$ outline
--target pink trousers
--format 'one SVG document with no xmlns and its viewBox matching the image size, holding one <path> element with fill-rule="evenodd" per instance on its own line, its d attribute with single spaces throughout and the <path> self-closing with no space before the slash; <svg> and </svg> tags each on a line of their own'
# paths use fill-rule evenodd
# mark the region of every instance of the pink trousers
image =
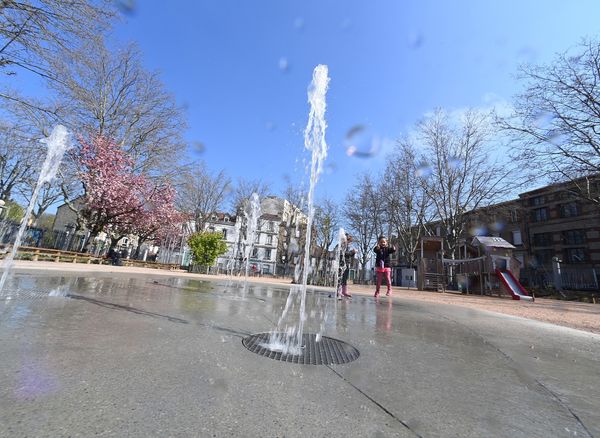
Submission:
<svg viewBox="0 0 600 438">
<path fill-rule="evenodd" d="M 377 279 L 376 280 L 376 292 L 378 293 L 380 289 L 382 278 L 385 274 L 385 278 L 387 283 L 387 291 L 389 292 L 391 289 L 391 268 L 376 268 Z"/>
</svg>

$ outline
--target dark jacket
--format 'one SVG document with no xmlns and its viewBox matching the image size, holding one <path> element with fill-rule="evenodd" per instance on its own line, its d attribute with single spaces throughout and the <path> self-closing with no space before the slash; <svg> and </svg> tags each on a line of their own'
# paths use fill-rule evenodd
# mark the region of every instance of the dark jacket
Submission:
<svg viewBox="0 0 600 438">
<path fill-rule="evenodd" d="M 380 247 L 376 246 L 373 250 L 376 255 L 376 261 L 375 268 L 381 268 L 383 263 L 383 267 L 390 267 L 390 255 L 396 251 L 395 247 L 391 246 L 385 247 Z"/>
<path fill-rule="evenodd" d="M 351 264 L 353 259 L 356 254 L 356 250 L 352 248 L 348 247 L 344 252 L 340 254 L 340 264 L 346 263 L 344 264 L 349 265 Z"/>
</svg>

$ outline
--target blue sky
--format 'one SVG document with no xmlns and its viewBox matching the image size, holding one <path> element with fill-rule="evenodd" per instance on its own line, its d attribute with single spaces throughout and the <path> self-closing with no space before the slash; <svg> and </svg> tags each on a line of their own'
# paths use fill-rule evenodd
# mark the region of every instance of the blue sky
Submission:
<svg viewBox="0 0 600 438">
<path fill-rule="evenodd" d="M 327 110 L 329 155 L 326 168 L 316 194 L 341 200 L 362 172 L 379 173 L 385 161 L 385 151 L 370 159 L 346 156 L 344 141 L 346 133 L 357 124 L 367 126 L 367 139 L 372 136 L 394 140 L 435 107 L 457 108 L 487 106 L 510 101 L 521 85 L 514 79 L 520 62 L 549 62 L 557 52 L 573 47 L 582 37 L 599 35 L 600 2 L 594 1 L 337 1 L 328 0 L 190 1 L 139 0 L 117 27 L 116 37 L 120 42 L 136 41 L 141 48 L 147 68 L 159 70 L 166 86 L 187 109 L 190 128 L 185 138 L 205 144 L 205 153 L 193 155 L 215 170 L 225 169 L 231 177 L 260 178 L 271 183 L 274 191 L 282 189 L 284 174 L 299 182 L 304 174 L 303 132 L 308 114 L 306 91 L 316 64 L 328 64 L 331 77 Z"/>
</svg>

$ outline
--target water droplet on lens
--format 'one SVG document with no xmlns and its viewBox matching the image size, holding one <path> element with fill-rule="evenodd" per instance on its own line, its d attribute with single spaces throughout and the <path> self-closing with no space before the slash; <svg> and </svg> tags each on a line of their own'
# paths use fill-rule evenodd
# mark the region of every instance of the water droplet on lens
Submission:
<svg viewBox="0 0 600 438">
<path fill-rule="evenodd" d="M 527 62 L 533 62 L 537 58 L 538 54 L 537 50 L 535 48 L 528 46 L 523 46 L 517 53 L 517 57 Z"/>
<path fill-rule="evenodd" d="M 490 224 L 490 229 L 495 232 L 500 232 L 504 230 L 505 226 L 505 225 L 503 222 L 497 221 Z"/>
<path fill-rule="evenodd" d="M 340 26 L 342 30 L 346 30 L 350 28 L 352 26 L 352 22 L 350 18 L 346 17 L 341 23 Z"/>
<path fill-rule="evenodd" d="M 294 28 L 299 31 L 303 30 L 305 25 L 304 19 L 301 17 L 297 17 L 294 21 Z"/>
<path fill-rule="evenodd" d="M 280 70 L 285 73 L 286 72 L 288 71 L 290 66 L 288 61 L 287 58 L 283 57 L 282 56 L 279 60 L 278 65 Z"/>
<path fill-rule="evenodd" d="M 470 230 L 470 234 L 473 236 L 486 236 L 487 234 L 487 228 L 484 226 L 475 226 L 477 227 L 472 227 Z"/>
<path fill-rule="evenodd" d="M 418 177 L 424 178 L 428 178 L 433 173 L 433 169 L 432 168 L 429 164 L 425 163 L 421 163 L 417 168 L 414 174 Z"/>
<path fill-rule="evenodd" d="M 206 148 L 204 144 L 201 142 L 197 141 L 192 145 L 194 153 L 199 154 L 199 155 L 204 153 Z"/>
<path fill-rule="evenodd" d="M 541 111 L 533 115 L 534 120 L 534 124 L 537 128 L 544 129 L 549 128 L 552 122 L 556 117 L 553 113 L 545 111 Z"/>
<path fill-rule="evenodd" d="M 419 49 L 423 44 L 424 40 L 423 35 L 419 32 L 413 32 L 409 35 L 408 40 L 409 46 L 413 49 Z"/>
<path fill-rule="evenodd" d="M 453 169 L 457 169 L 461 167 L 463 163 L 463 161 L 461 158 L 457 157 L 451 157 L 448 161 L 449 166 Z"/>
<path fill-rule="evenodd" d="M 116 5 L 119 10 L 123 13 L 128 15 L 132 15 L 135 13 L 136 5 L 136 0 L 115 0 Z"/>
<path fill-rule="evenodd" d="M 564 132 L 557 130 L 553 131 L 549 131 L 547 135 L 546 140 L 550 143 L 557 145 L 561 145 L 567 141 L 568 137 Z"/>
<path fill-rule="evenodd" d="M 345 146 L 347 155 L 359 158 L 370 158 L 376 155 L 381 148 L 381 142 L 379 138 L 372 135 L 364 125 L 354 125 L 347 133 L 345 139 Z"/>
</svg>

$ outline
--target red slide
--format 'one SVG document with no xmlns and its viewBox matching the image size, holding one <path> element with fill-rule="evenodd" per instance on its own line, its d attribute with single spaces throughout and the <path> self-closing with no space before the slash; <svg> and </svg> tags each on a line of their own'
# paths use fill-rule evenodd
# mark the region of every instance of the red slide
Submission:
<svg viewBox="0 0 600 438">
<path fill-rule="evenodd" d="M 534 301 L 534 297 L 530 296 L 526 290 L 520 283 L 512 274 L 510 271 L 501 271 L 498 269 L 496 269 L 496 274 L 501 280 L 504 285 L 510 292 L 514 300 L 521 300 Z"/>
</svg>

